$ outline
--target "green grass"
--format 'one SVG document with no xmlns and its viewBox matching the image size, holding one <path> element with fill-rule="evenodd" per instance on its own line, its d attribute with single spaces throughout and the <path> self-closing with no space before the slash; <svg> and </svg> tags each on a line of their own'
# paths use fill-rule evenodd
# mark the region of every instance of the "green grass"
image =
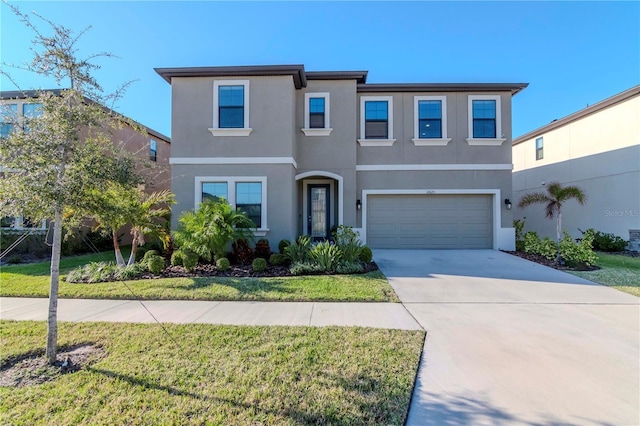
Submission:
<svg viewBox="0 0 640 426">
<path fill-rule="evenodd" d="M 108 355 L 76 373 L 59 376 L 53 381 L 39 385 L 21 388 L 0 387 L 0 411 L 5 424 L 221 424 L 334 424 L 339 425 L 404 424 L 425 332 L 335 327 L 265 327 L 194 325 L 167 325 L 168 332 L 176 339 L 176 344 L 155 325 L 91 323 L 60 323 L 59 343 L 62 347 L 92 342 L 104 347 Z M 1 353 L 2 360 L 39 350 L 44 345 L 46 329 L 44 322 L 20 322 L 0 321 Z"/>
<path fill-rule="evenodd" d="M 121 282 L 114 282 L 91 284 L 74 284 L 60 281 L 59 297 L 67 298 L 118 299 L 131 299 L 136 297 L 147 300 L 169 299 L 174 300 L 240 300 L 263 301 L 342 301 L 399 302 L 398 298 L 382 273 L 377 271 L 360 275 L 328 275 L 265 278 L 231 278 L 209 277 L 148 279 L 131 281 L 126 281 L 127 287 Z M 0 295 L 15 297 L 48 297 L 49 287 L 49 262 L 24 265 L 4 266 L 0 272 Z M 61 273 L 65 274 L 75 267 L 90 262 L 104 259 L 96 255 L 88 255 L 61 259 Z M 127 286 L 132 290 L 135 296 L 129 290 Z"/>
<path fill-rule="evenodd" d="M 593 271 L 568 271 L 573 274 L 597 283 L 612 287 L 624 292 L 640 297 L 640 258 L 633 258 L 628 256 L 616 255 L 604 253 L 597 253 L 598 256 L 597 265 L 602 269 Z"/>
</svg>

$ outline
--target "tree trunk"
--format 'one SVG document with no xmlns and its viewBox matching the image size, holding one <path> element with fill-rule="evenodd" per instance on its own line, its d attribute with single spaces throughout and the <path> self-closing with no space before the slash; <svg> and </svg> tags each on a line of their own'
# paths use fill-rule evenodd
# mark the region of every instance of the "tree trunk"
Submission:
<svg viewBox="0 0 640 426">
<path fill-rule="evenodd" d="M 47 336 L 46 354 L 49 364 L 53 364 L 56 360 L 57 350 L 57 312 L 60 262 L 62 235 L 62 213 L 59 206 L 55 212 L 53 232 L 53 241 L 50 271 L 50 289 L 48 319 L 47 323 L 48 327 Z"/>
<path fill-rule="evenodd" d="M 138 236 L 137 231 L 134 231 L 133 234 L 131 251 L 127 265 L 128 266 L 132 265 L 135 263 L 135 259 L 138 243 Z"/>
<path fill-rule="evenodd" d="M 560 210 L 558 208 L 557 219 L 557 225 L 556 229 L 557 237 L 557 254 L 556 261 L 559 265 L 561 261 L 560 243 L 561 241 L 561 225 L 562 215 Z"/>
<path fill-rule="evenodd" d="M 125 263 L 120 249 L 117 237 L 117 231 L 114 230 L 112 233 L 114 248 L 116 260 L 117 265 L 120 267 L 124 267 Z"/>
</svg>

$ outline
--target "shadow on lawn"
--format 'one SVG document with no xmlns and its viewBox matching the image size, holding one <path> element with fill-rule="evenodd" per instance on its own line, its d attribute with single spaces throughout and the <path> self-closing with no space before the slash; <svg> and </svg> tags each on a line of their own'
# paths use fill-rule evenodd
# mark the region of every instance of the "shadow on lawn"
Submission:
<svg viewBox="0 0 640 426">
<path fill-rule="evenodd" d="M 422 401 L 411 404 L 414 408 L 408 420 L 407 425 L 417 424 L 425 426 L 433 425 L 442 426 L 485 424 L 525 424 L 533 426 L 569 426 L 577 423 L 569 422 L 559 420 L 550 413 L 538 413 L 539 421 L 519 417 L 509 412 L 504 408 L 492 404 L 488 396 L 476 393 L 472 395 L 447 393 L 439 394 L 429 392 L 419 397 Z M 594 421 L 594 419 L 583 418 L 579 423 L 607 426 L 612 426 L 612 423 Z"/>
<path fill-rule="evenodd" d="M 226 404 L 244 409 L 271 415 L 289 418 L 297 424 L 330 424 L 341 425 L 374 424 L 402 424 L 404 420 L 403 415 L 407 410 L 400 408 L 397 413 L 386 412 L 380 408 L 384 406 L 381 400 L 385 395 L 380 394 L 379 398 L 364 397 L 367 402 L 359 403 L 359 417 L 343 418 L 344 414 L 331 405 L 327 407 L 327 412 L 304 412 L 291 407 L 284 407 L 280 409 L 263 408 L 257 405 L 241 402 L 242 395 L 238 393 L 238 400 L 233 399 L 208 396 L 156 383 L 152 381 L 88 366 L 87 371 L 103 375 L 113 379 L 121 380 L 134 386 L 139 386 L 146 389 L 163 391 L 170 395 L 182 396 L 204 401 L 211 403 Z M 348 390 L 355 389 L 362 393 L 362 385 L 359 381 L 364 380 L 361 376 L 356 384 L 344 379 L 336 379 L 339 384 Z M 367 387 L 376 386 L 375 379 L 366 378 Z"/>
<path fill-rule="evenodd" d="M 241 295 L 247 295 L 268 293 L 272 292 L 279 293 L 295 293 L 292 289 L 286 286 L 283 280 L 274 279 L 270 280 L 242 278 L 198 277 L 192 279 L 192 283 L 182 288 L 188 290 L 192 290 L 216 286 L 221 286 L 233 288 Z"/>
</svg>

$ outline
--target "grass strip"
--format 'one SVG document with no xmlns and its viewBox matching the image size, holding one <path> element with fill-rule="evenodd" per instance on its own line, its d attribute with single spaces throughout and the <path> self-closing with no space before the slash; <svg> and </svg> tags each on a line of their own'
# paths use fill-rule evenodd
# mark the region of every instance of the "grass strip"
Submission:
<svg viewBox="0 0 640 426">
<path fill-rule="evenodd" d="M 591 281 L 615 288 L 621 291 L 640 297 L 640 258 L 598 252 L 598 257 L 597 264 L 601 269 L 593 271 L 566 271 Z"/>
<path fill-rule="evenodd" d="M 198 277 L 190 278 L 163 278 L 125 281 L 139 298 L 146 300 L 215 300 L 228 301 L 232 300 L 259 301 L 316 301 L 377 302 L 399 302 L 398 298 L 382 273 L 377 270 L 366 274 L 358 275 L 329 275 L 257 278 Z M 49 287 L 49 262 L 42 262 L 25 265 L 4 266 L 0 272 L 0 295 L 10 297 L 48 297 Z M 133 299 L 133 294 L 120 282 L 113 282 L 89 284 L 76 284 L 64 282 L 64 277 L 59 286 L 59 298 L 117 299 Z M 99 255 L 89 255 L 66 258 L 61 261 L 61 271 L 63 275 L 79 265 L 99 260 Z"/>
</svg>

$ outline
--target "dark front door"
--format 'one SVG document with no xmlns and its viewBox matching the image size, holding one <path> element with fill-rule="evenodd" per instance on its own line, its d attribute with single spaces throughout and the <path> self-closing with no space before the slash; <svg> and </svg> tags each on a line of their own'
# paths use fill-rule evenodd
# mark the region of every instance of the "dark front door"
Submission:
<svg viewBox="0 0 640 426">
<path fill-rule="evenodd" d="M 330 224 L 330 188 L 329 184 L 314 184 L 308 186 L 308 203 L 307 210 L 308 214 L 307 223 L 308 227 L 307 231 L 309 236 L 314 240 L 326 239 L 329 238 Z"/>
</svg>

